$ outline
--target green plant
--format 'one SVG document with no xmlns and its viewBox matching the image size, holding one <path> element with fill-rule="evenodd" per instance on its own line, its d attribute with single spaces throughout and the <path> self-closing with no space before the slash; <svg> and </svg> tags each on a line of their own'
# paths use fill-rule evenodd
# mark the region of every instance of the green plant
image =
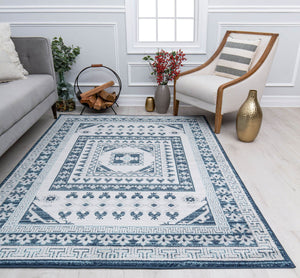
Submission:
<svg viewBox="0 0 300 278">
<path fill-rule="evenodd" d="M 71 67 L 75 62 L 76 58 L 80 53 L 80 47 L 66 46 L 62 38 L 54 37 L 51 45 L 54 64 L 55 71 L 58 73 L 59 79 L 57 88 L 58 90 L 58 95 L 60 100 L 66 100 L 70 98 L 70 92 L 72 89 L 71 85 L 65 81 L 64 77 L 64 73 L 70 71 Z"/>
</svg>

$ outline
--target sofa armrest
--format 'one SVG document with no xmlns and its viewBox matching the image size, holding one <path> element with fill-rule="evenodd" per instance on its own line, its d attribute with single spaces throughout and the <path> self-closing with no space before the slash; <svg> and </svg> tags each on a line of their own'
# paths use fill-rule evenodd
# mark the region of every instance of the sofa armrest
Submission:
<svg viewBox="0 0 300 278">
<path fill-rule="evenodd" d="M 52 75 L 55 81 L 55 74 L 52 55 L 51 46 L 49 40 L 45 38 L 39 37 L 13 37 L 12 39 L 15 45 L 16 50 L 19 56 L 21 62 L 24 68 L 31 74 L 48 74 Z"/>
</svg>

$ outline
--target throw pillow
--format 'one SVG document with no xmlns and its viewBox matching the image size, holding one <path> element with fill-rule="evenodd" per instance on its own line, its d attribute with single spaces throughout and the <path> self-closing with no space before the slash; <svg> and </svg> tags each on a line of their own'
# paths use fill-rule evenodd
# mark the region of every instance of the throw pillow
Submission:
<svg viewBox="0 0 300 278">
<path fill-rule="evenodd" d="M 0 83 L 19 79 L 24 79 L 25 77 L 23 73 L 20 69 L 18 63 L 16 63 L 10 53 L 10 52 L 5 46 L 0 43 Z"/>
<path fill-rule="evenodd" d="M 13 67 L 17 72 L 15 72 L 14 76 L 19 76 L 20 71 L 24 78 L 24 75 L 28 75 L 28 72 L 25 70 L 20 62 L 19 57 L 15 49 L 14 43 L 13 42 L 10 37 L 11 37 L 10 25 L 7 23 L 0 23 L 0 38 L 1 52 L 6 52 L 1 54 L 2 59 L 5 59 L 2 61 L 7 61 L 4 63 L 8 63 L 8 61 L 12 61 L 10 62 L 14 64 L 9 67 L 12 71 Z M 5 68 L 1 64 L 2 71 L 1 69 L 1 73 Z M 0 80 L 2 80 L 2 75 L 0 75 Z M 9 54 L 9 58 L 5 57 Z"/>
<path fill-rule="evenodd" d="M 229 37 L 228 38 L 217 63 L 214 74 L 217 75 L 233 79 L 241 76 L 248 72 L 256 52 L 258 46 L 261 40 L 244 40 L 236 39 Z"/>
</svg>

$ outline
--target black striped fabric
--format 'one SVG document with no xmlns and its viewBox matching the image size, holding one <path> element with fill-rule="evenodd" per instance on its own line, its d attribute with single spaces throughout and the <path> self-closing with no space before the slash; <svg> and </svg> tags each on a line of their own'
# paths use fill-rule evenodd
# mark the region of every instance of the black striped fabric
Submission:
<svg viewBox="0 0 300 278">
<path fill-rule="evenodd" d="M 221 76 L 234 79 L 239 77 L 247 73 L 251 65 L 251 63 L 255 55 L 258 46 L 261 40 L 246 40 L 234 39 L 229 37 L 222 51 L 216 66 L 214 74 Z"/>
</svg>

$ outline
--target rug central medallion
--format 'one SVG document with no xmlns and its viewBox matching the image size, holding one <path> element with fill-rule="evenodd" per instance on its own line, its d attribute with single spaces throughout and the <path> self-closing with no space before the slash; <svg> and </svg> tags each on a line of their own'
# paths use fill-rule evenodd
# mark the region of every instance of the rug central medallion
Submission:
<svg viewBox="0 0 300 278">
<path fill-rule="evenodd" d="M 292 266 L 291 262 L 260 214 L 203 117 L 143 117 L 101 116 L 97 117 L 61 116 L 3 183 L 0 194 L 0 266 L 18 265 L 43 266 L 106 267 L 167 267 L 171 265 L 178 267 L 212 267 L 211 263 L 220 263 L 224 266 Z"/>
</svg>

